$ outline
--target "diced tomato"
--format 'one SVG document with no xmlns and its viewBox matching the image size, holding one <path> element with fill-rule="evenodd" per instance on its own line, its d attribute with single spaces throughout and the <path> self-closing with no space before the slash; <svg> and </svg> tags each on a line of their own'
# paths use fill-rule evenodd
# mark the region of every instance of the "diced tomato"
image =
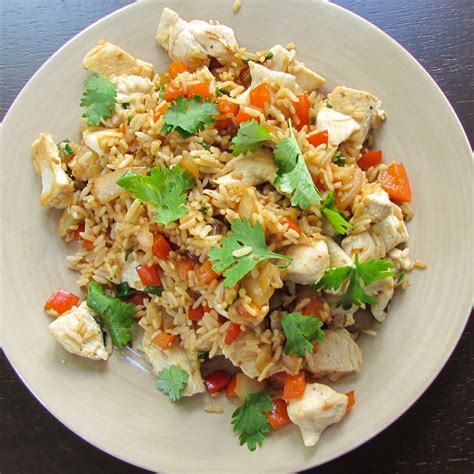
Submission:
<svg viewBox="0 0 474 474">
<path fill-rule="evenodd" d="M 177 77 L 180 73 L 187 71 L 187 67 L 179 60 L 174 59 L 170 64 L 168 68 L 168 72 L 170 77 L 173 79 Z"/>
<path fill-rule="evenodd" d="M 194 270 L 196 263 L 190 259 L 186 258 L 177 262 L 177 266 L 178 274 L 182 280 L 187 280 L 188 276 L 188 272 Z"/>
<path fill-rule="evenodd" d="M 309 124 L 309 113 L 311 105 L 309 98 L 307 94 L 303 94 L 298 96 L 298 102 L 292 102 L 295 108 L 296 114 L 299 120 L 299 124 L 296 127 L 299 132 L 304 126 Z"/>
<path fill-rule="evenodd" d="M 291 219 L 287 217 L 283 219 L 290 229 L 292 229 L 297 232 L 297 233 L 302 234 L 302 231 L 298 224 L 296 223 Z"/>
<path fill-rule="evenodd" d="M 159 119 L 166 111 L 170 106 L 170 104 L 166 102 L 159 107 L 155 110 L 154 118 L 155 122 L 159 120 Z"/>
<path fill-rule="evenodd" d="M 317 147 L 322 144 L 328 144 L 328 133 L 327 129 L 317 133 L 306 137 L 309 143 L 315 147 Z"/>
<path fill-rule="evenodd" d="M 385 191 L 389 194 L 389 197 L 393 200 L 401 202 L 409 202 L 412 198 L 412 193 L 410 184 L 406 170 L 402 163 L 395 163 L 379 173 L 377 180 Z"/>
<path fill-rule="evenodd" d="M 232 322 L 229 327 L 226 334 L 225 341 L 224 339 L 225 344 L 230 344 L 241 335 L 241 329 L 239 324 L 235 323 Z"/>
<path fill-rule="evenodd" d="M 311 298 L 310 302 L 302 309 L 302 314 L 306 316 L 312 316 L 319 317 L 324 308 L 324 303 L 322 299 L 317 297 L 313 297 L 315 298 Z"/>
<path fill-rule="evenodd" d="M 355 404 L 355 393 L 353 390 L 345 394 L 348 398 L 348 402 L 345 413 L 345 416 L 348 415 L 351 410 Z"/>
<path fill-rule="evenodd" d="M 180 96 L 184 96 L 184 91 L 178 86 L 174 86 L 174 85 L 170 83 L 164 85 L 164 96 L 165 100 L 169 102 L 175 100 Z"/>
<path fill-rule="evenodd" d="M 234 124 L 233 120 L 230 118 L 226 118 L 220 119 L 218 117 L 214 125 L 214 127 L 218 130 L 222 130 L 226 129 Z"/>
<path fill-rule="evenodd" d="M 177 337 L 177 335 L 170 334 L 166 332 L 162 332 L 156 336 L 152 339 L 152 342 L 157 345 L 163 350 L 166 350 L 171 348 L 173 344 Z"/>
<path fill-rule="evenodd" d="M 299 399 L 303 396 L 305 389 L 306 382 L 305 381 L 305 376 L 304 372 L 301 372 L 296 375 L 289 375 L 284 386 L 282 399 L 289 400 Z"/>
<path fill-rule="evenodd" d="M 246 88 L 250 86 L 252 80 L 249 66 L 245 66 L 240 72 L 236 82 Z"/>
<path fill-rule="evenodd" d="M 204 382 L 207 388 L 208 393 L 216 393 L 220 391 L 227 386 L 230 380 L 230 376 L 223 370 L 219 370 L 208 375 L 204 378 Z"/>
<path fill-rule="evenodd" d="M 273 400 L 272 405 L 272 412 L 265 414 L 271 426 L 274 430 L 279 428 L 292 422 L 291 421 L 288 415 L 286 401 L 280 398 Z"/>
<path fill-rule="evenodd" d="M 258 120 L 257 118 L 247 113 L 242 110 L 239 110 L 238 115 L 237 113 L 236 120 L 237 124 L 254 119 Z"/>
<path fill-rule="evenodd" d="M 219 111 L 221 115 L 231 114 L 233 115 L 237 115 L 239 111 L 239 104 L 223 98 L 219 98 L 217 99 L 218 107 L 218 111 Z"/>
<path fill-rule="evenodd" d="M 203 83 L 199 83 L 188 86 L 187 93 L 187 97 L 191 97 L 195 95 L 199 95 L 203 98 L 207 98 L 211 97 L 210 88 L 210 83 L 208 82 L 201 82 Z"/>
<path fill-rule="evenodd" d="M 212 263 L 208 260 L 195 270 L 196 279 L 199 285 L 208 284 L 219 277 L 220 275 L 212 269 Z"/>
<path fill-rule="evenodd" d="M 250 91 L 249 99 L 250 105 L 259 109 L 263 111 L 266 105 L 270 103 L 270 94 L 268 85 L 266 83 L 262 83 Z"/>
<path fill-rule="evenodd" d="M 205 311 L 204 312 L 204 307 L 201 305 L 197 306 L 199 307 L 193 308 L 191 305 L 188 310 L 188 319 L 192 321 L 199 321 L 203 318 Z"/>
<path fill-rule="evenodd" d="M 358 159 L 357 164 L 362 170 L 366 171 L 371 167 L 380 164 L 382 161 L 382 151 L 380 150 L 374 150 L 367 153 L 363 154 L 359 160 Z"/>
<path fill-rule="evenodd" d="M 171 251 L 171 247 L 165 237 L 161 234 L 158 233 L 154 235 L 154 238 L 152 250 L 154 255 L 159 258 L 164 260 L 168 259 L 169 252 Z"/>
<path fill-rule="evenodd" d="M 137 305 L 143 306 L 144 304 L 144 299 L 146 298 L 150 299 L 150 297 L 147 293 L 143 292 L 137 292 L 136 294 L 132 295 L 127 298 L 128 302 L 131 302 Z"/>
<path fill-rule="evenodd" d="M 273 374 L 269 377 L 269 381 L 271 386 L 276 389 L 283 389 L 284 386 L 288 377 L 288 374 L 284 372 L 278 372 L 274 374 Z"/>
<path fill-rule="evenodd" d="M 59 314 L 63 314 L 64 312 L 69 311 L 72 307 L 77 305 L 80 299 L 78 296 L 66 290 L 62 289 L 58 289 L 56 292 L 49 297 L 44 306 L 45 311 L 52 310 Z"/>
<path fill-rule="evenodd" d="M 139 265 L 136 269 L 141 281 L 144 286 L 161 286 L 161 280 L 159 276 L 158 271 L 157 265 L 145 266 L 147 265 Z"/>
<path fill-rule="evenodd" d="M 83 248 L 85 248 L 87 250 L 92 250 L 94 246 L 93 241 L 88 240 L 84 239 L 82 243 Z"/>
<path fill-rule="evenodd" d="M 236 392 L 235 391 L 237 380 L 237 375 L 234 375 L 229 382 L 226 388 L 226 395 L 229 397 L 233 397 L 237 396 Z"/>
</svg>

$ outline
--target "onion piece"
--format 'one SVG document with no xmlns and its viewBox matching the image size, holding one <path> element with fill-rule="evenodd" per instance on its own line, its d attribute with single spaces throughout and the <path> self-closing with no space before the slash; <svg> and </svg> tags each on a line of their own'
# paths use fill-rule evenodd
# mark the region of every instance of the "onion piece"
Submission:
<svg viewBox="0 0 474 474">
<path fill-rule="evenodd" d="M 340 210 L 344 210 L 348 208 L 352 203 L 355 197 L 359 192 L 361 188 L 363 178 L 361 169 L 355 166 L 355 171 L 352 180 L 352 186 L 347 190 L 337 193 L 337 205 Z"/>
<path fill-rule="evenodd" d="M 268 385 L 265 381 L 260 382 L 255 379 L 253 379 L 242 373 L 236 374 L 236 381 L 235 392 L 241 401 L 245 401 L 246 393 L 254 393 L 264 391 Z"/>
<path fill-rule="evenodd" d="M 126 172 L 131 171 L 142 175 L 146 174 L 146 167 L 128 167 L 130 168 L 119 169 L 109 173 L 99 176 L 95 178 L 92 190 L 92 194 L 102 203 L 105 203 L 119 196 L 124 190 L 123 188 L 116 184 L 117 180 L 123 176 Z"/>
</svg>

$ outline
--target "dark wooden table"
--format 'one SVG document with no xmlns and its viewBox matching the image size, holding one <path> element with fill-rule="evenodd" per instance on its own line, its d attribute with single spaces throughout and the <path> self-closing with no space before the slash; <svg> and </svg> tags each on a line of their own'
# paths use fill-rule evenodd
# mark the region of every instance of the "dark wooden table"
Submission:
<svg viewBox="0 0 474 474">
<path fill-rule="evenodd" d="M 399 420 L 377 437 L 351 453 L 313 471 L 320 473 L 474 473 L 473 434 L 474 415 L 473 378 L 474 333 L 471 321 L 452 357 L 438 378 L 421 399 Z M 474 139 L 474 113 L 473 102 L 474 80 L 473 62 L 474 54 L 474 0 L 365 0 L 336 0 L 339 4 L 368 19 L 391 35 L 414 55 L 432 75 L 450 100 L 466 130 L 472 145 Z M 1 352 L 0 357 L 0 474 L 21 473 L 138 473 L 143 471 L 113 458 L 88 444 L 64 427 L 37 402 L 18 378 Z M 74 35 L 101 17 L 131 2 L 127 0 L 103 0 L 95 2 L 83 0 L 32 0 L 12 1 L 3 0 L 0 4 L 0 96 L 0 118 L 4 116 L 8 108 L 25 83 L 50 55 Z"/>
</svg>

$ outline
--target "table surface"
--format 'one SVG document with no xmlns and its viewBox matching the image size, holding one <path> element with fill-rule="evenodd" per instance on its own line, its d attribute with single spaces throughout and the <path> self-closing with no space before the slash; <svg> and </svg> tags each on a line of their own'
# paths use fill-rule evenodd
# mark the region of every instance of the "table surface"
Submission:
<svg viewBox="0 0 474 474">
<path fill-rule="evenodd" d="M 437 379 L 420 400 L 399 420 L 374 439 L 345 456 L 314 470 L 320 474 L 348 472 L 357 473 L 466 473 L 474 471 L 473 434 L 473 385 L 474 333 L 471 321 L 452 357 Z M 474 0 L 384 0 L 335 0 L 341 5 L 367 19 L 388 33 L 413 54 L 430 73 L 447 96 L 457 113 L 472 144 L 474 140 L 474 114 L 473 101 L 474 79 L 473 63 L 474 53 Z M 144 471 L 117 460 L 93 447 L 71 432 L 46 411 L 19 380 L 4 356 L 0 352 L 0 397 L 2 404 L 0 415 L 0 473 L 36 473 L 51 472 L 74 473 L 139 473 Z M 131 2 L 127 0 L 104 0 L 97 2 L 74 0 L 24 0 L 0 3 L 1 52 L 0 57 L 0 119 L 4 116 L 12 102 L 23 86 L 45 60 L 75 34 L 107 14 Z"/>
</svg>

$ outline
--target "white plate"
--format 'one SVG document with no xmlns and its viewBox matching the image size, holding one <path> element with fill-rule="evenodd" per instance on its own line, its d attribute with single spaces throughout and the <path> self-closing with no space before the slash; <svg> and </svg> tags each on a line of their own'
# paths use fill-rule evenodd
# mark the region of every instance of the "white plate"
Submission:
<svg viewBox="0 0 474 474">
<path fill-rule="evenodd" d="M 12 365 L 35 396 L 64 424 L 91 443 L 117 457 L 152 470 L 190 472 L 294 471 L 324 463 L 358 446 L 384 429 L 410 407 L 436 377 L 457 343 L 466 322 L 471 303 L 472 274 L 470 266 L 472 225 L 470 208 L 471 154 L 467 139 L 449 103 L 427 73 L 403 48 L 371 24 L 332 4 L 299 0 L 246 0 L 240 13 L 233 15 L 230 3 L 217 0 L 195 1 L 137 2 L 103 19 L 70 41 L 37 72 L 15 101 L 1 126 L 2 168 L 1 178 L 2 296 L 2 345 Z M 139 58 L 153 63 L 158 70 L 165 68 L 168 58 L 155 44 L 154 33 L 164 5 L 174 8 L 187 19 L 217 19 L 234 28 L 240 43 L 252 51 L 295 40 L 300 58 L 328 78 L 328 89 L 338 84 L 366 89 L 381 98 L 389 117 L 377 137 L 377 146 L 383 149 L 385 159 L 405 162 L 414 192 L 415 219 L 409 224 L 411 253 L 429 264 L 427 272 L 413 272 L 411 289 L 395 298 L 388 319 L 376 338 L 362 339 L 365 363 L 361 375 L 342 380 L 340 388 L 356 390 L 357 406 L 344 421 L 327 430 L 317 448 L 304 448 L 297 428 L 293 426 L 269 435 L 262 448 L 253 453 L 240 446 L 230 427 L 230 416 L 236 405 L 222 398 L 216 402 L 225 407 L 224 415 L 203 413 L 204 397 L 172 403 L 155 389 L 150 375 L 131 365 L 118 353 L 106 364 L 84 360 L 66 353 L 47 333 L 48 318 L 41 310 L 47 296 L 57 287 L 74 288 L 75 275 L 66 269 L 67 247 L 56 234 L 58 213 L 39 209 L 40 182 L 31 165 L 30 146 L 40 131 L 50 132 L 58 141 L 65 137 L 78 139 L 79 103 L 86 74 L 81 68 L 82 57 L 101 37 L 118 44 Z"/>
</svg>

